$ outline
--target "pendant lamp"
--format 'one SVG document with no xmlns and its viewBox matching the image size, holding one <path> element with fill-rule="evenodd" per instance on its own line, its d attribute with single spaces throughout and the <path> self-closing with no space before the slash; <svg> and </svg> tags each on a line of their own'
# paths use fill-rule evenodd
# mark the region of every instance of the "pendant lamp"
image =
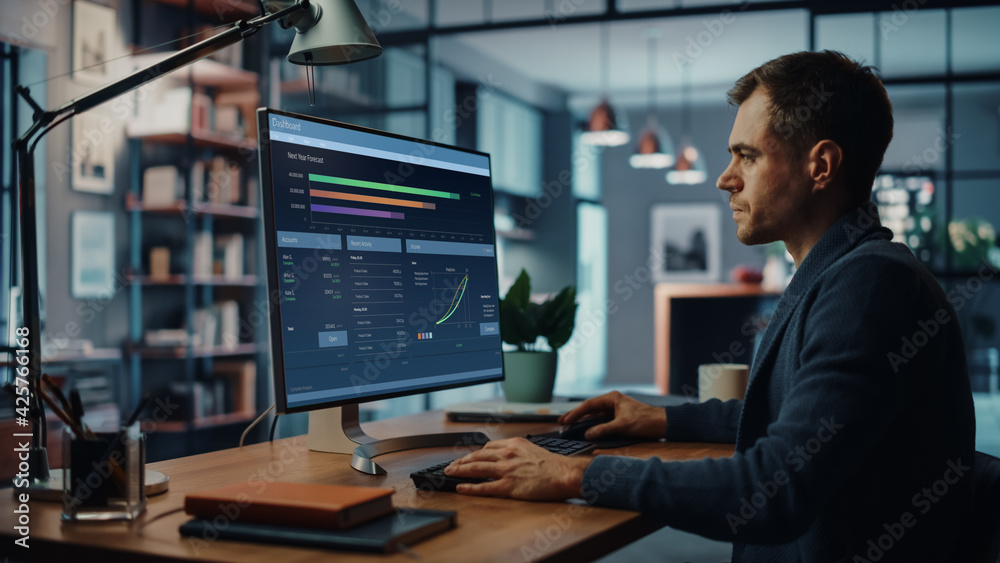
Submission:
<svg viewBox="0 0 1000 563">
<path fill-rule="evenodd" d="M 580 139 L 583 144 L 602 146 L 619 146 L 627 143 L 630 137 L 628 132 L 627 121 L 623 114 L 618 114 L 608 101 L 609 45 L 607 24 L 601 24 L 601 50 L 602 100 L 592 112 Z"/>
<path fill-rule="evenodd" d="M 680 148 L 677 153 L 677 160 L 673 169 L 667 172 L 666 181 L 673 185 L 692 185 L 704 183 L 708 178 L 705 162 L 701 152 L 696 148 L 691 139 L 690 116 L 691 112 L 690 91 L 690 63 L 684 67 L 683 73 L 682 110 L 682 126 L 683 134 Z"/>
<path fill-rule="evenodd" d="M 657 28 L 651 28 L 647 30 L 649 77 L 648 100 L 649 107 L 646 127 L 640 136 L 634 152 L 629 161 L 632 168 L 640 168 L 661 169 L 670 167 L 675 161 L 674 147 L 670 136 L 658 123 L 656 115 L 656 72 L 657 68 L 656 55 L 657 42 L 661 31 Z"/>
</svg>

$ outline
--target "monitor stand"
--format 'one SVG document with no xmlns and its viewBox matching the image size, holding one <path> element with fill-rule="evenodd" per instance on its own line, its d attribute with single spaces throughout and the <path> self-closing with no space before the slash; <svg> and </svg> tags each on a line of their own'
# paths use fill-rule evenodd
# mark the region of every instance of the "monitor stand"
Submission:
<svg viewBox="0 0 1000 563">
<path fill-rule="evenodd" d="M 352 454 L 351 466 L 358 471 L 372 475 L 384 475 L 388 473 L 381 466 L 374 462 L 372 458 L 386 453 L 421 448 L 483 445 L 490 439 L 481 432 L 460 432 L 417 435 L 383 439 L 376 439 L 369 436 L 361 429 L 359 419 L 359 409 L 357 404 L 350 404 L 339 407 L 309 412 L 308 448 L 315 451 L 334 453 Z"/>
</svg>

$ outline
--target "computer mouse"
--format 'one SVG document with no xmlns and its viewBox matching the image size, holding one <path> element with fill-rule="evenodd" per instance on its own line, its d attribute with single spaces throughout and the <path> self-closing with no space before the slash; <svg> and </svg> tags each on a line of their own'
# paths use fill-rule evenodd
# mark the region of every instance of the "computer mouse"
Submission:
<svg viewBox="0 0 1000 563">
<path fill-rule="evenodd" d="M 587 441 L 585 434 L 588 429 L 592 427 L 612 421 L 615 417 L 612 415 L 595 415 L 580 419 L 560 431 L 559 437 L 565 439 Z"/>
</svg>

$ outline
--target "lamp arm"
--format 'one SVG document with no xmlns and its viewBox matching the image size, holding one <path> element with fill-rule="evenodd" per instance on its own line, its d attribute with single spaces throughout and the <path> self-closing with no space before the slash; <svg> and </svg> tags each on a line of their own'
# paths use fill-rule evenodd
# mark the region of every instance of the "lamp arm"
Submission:
<svg viewBox="0 0 1000 563">
<path fill-rule="evenodd" d="M 22 300 L 23 320 L 31 346 L 28 356 L 28 381 L 32 410 L 38 417 L 33 421 L 31 466 L 29 470 L 31 477 L 36 480 L 49 479 L 49 471 L 45 449 L 45 418 L 40 399 L 41 387 L 41 332 L 39 278 L 38 271 L 35 172 L 33 156 L 35 145 L 49 130 L 56 118 L 65 115 L 64 120 L 81 113 L 157 79 L 168 73 L 186 66 L 234 44 L 255 33 L 266 24 L 283 19 L 310 8 L 309 0 L 287 0 L 269 3 L 280 9 L 248 20 L 240 20 L 224 32 L 194 44 L 149 67 L 135 72 L 84 96 L 70 101 L 54 110 L 45 111 L 31 99 L 29 89 L 17 86 L 17 92 L 34 108 L 33 123 L 14 143 L 18 167 L 19 220 L 22 268 Z"/>
</svg>

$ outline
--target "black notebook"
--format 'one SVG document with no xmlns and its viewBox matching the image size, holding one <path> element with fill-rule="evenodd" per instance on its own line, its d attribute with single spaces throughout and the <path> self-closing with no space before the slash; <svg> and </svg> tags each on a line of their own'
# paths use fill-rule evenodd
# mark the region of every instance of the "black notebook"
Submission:
<svg viewBox="0 0 1000 563">
<path fill-rule="evenodd" d="M 185 536 L 288 545 L 381 553 L 392 553 L 400 550 L 400 546 L 408 546 L 456 526 L 456 511 L 414 510 L 401 509 L 391 514 L 348 529 L 314 529 L 234 521 L 219 527 L 214 520 L 194 518 L 180 526 L 180 533 Z"/>
</svg>

